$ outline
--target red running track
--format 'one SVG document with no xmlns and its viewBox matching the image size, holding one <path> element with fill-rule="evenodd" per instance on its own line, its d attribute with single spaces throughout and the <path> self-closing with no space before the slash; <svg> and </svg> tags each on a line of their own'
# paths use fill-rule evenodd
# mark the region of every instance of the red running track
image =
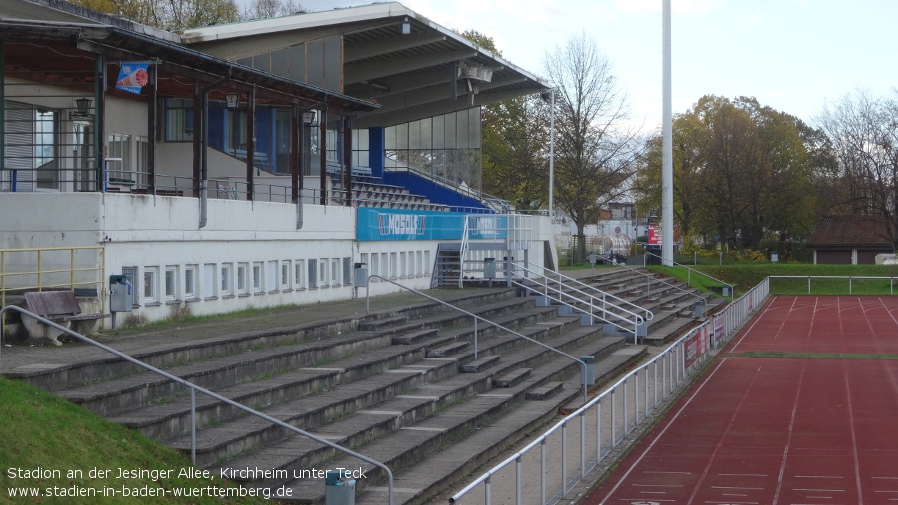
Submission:
<svg viewBox="0 0 898 505">
<path fill-rule="evenodd" d="M 651 433 L 626 456 L 616 470 L 585 499 L 586 504 L 662 505 L 671 504 L 851 505 L 898 504 L 898 366 L 898 298 L 858 297 L 805 297 L 775 297 L 734 337 L 724 353 L 683 396 Z M 788 357 L 762 357 L 742 353 L 788 353 Z M 819 354 L 843 354 L 837 357 L 824 357 Z"/>
</svg>

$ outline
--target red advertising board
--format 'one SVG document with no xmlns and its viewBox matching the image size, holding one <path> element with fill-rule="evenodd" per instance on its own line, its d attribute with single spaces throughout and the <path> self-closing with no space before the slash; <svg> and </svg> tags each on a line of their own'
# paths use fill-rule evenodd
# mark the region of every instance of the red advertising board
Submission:
<svg viewBox="0 0 898 505">
<path fill-rule="evenodd" d="M 647 240 L 649 245 L 662 245 L 662 230 L 660 224 L 653 223 L 648 225 L 648 233 Z"/>
<path fill-rule="evenodd" d="M 687 369 L 690 367 L 709 350 L 709 331 L 710 325 L 706 324 L 699 329 L 689 338 L 685 341 L 685 366 Z"/>
</svg>

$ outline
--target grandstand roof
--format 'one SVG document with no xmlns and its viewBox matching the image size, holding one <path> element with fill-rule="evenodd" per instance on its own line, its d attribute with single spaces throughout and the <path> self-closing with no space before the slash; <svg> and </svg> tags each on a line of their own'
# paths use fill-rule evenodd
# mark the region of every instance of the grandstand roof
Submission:
<svg viewBox="0 0 898 505">
<path fill-rule="evenodd" d="M 181 34 L 182 41 L 198 49 L 235 61 L 263 52 L 267 48 L 282 47 L 341 35 L 343 43 L 343 92 L 350 96 L 373 100 L 382 106 L 379 110 L 358 114 L 353 127 L 388 126 L 547 90 L 549 86 L 539 78 L 446 28 L 396 2 L 353 7 L 190 29 Z M 458 66 L 492 70 L 490 81 L 471 80 L 477 91 L 469 92 L 467 80 L 458 77 Z M 407 22 L 407 32 L 402 27 Z"/>
</svg>

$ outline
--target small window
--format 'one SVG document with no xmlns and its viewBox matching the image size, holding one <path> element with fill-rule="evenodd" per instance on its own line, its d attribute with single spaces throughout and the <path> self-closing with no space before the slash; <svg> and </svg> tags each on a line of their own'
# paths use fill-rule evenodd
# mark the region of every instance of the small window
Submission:
<svg viewBox="0 0 898 505">
<path fill-rule="evenodd" d="M 143 275 L 143 283 L 144 303 L 155 303 L 159 301 L 158 294 L 158 267 L 145 267 Z"/>
<path fill-rule="evenodd" d="M 169 301 L 178 299 L 177 284 L 178 275 L 176 266 L 167 266 L 165 272 L 165 280 L 164 284 L 165 290 L 165 299 Z"/>
<path fill-rule="evenodd" d="M 220 291 L 221 296 L 228 296 L 233 294 L 232 285 L 232 265 L 228 263 L 221 266 Z"/>
<path fill-rule="evenodd" d="M 280 267 L 280 286 L 282 290 L 286 290 L 290 289 L 291 264 L 290 260 L 282 260 Z"/>
<path fill-rule="evenodd" d="M 265 284 L 268 288 L 272 292 L 277 290 L 279 285 L 278 280 L 278 268 L 277 261 L 269 261 L 267 264 L 267 269 L 266 273 Z"/>
<path fill-rule="evenodd" d="M 197 299 L 197 294 L 196 288 L 197 284 L 197 265 L 186 265 L 184 268 L 184 295 L 185 299 Z"/>
<path fill-rule="evenodd" d="M 331 259 L 330 277 L 331 281 L 330 284 L 333 286 L 340 286 L 340 280 L 339 276 L 341 271 L 340 264 L 340 259 L 336 258 Z"/>
<path fill-rule="evenodd" d="M 216 264 L 212 263 L 203 264 L 203 297 L 209 298 L 217 296 L 216 285 Z"/>
<path fill-rule="evenodd" d="M 318 287 L 323 287 L 328 285 L 328 273 L 327 275 L 328 260 L 324 258 L 319 260 L 319 273 L 318 278 L 319 280 Z"/>
<path fill-rule="evenodd" d="M 305 265 L 304 260 L 294 260 L 294 289 L 305 289 L 304 276 L 304 269 Z"/>
<path fill-rule="evenodd" d="M 263 288 L 263 277 L 262 262 L 254 262 L 252 268 L 252 283 L 253 293 L 258 293 L 262 292 Z"/>
<path fill-rule="evenodd" d="M 247 294 L 247 275 L 248 265 L 245 263 L 239 263 L 237 268 L 236 294 Z"/>
</svg>

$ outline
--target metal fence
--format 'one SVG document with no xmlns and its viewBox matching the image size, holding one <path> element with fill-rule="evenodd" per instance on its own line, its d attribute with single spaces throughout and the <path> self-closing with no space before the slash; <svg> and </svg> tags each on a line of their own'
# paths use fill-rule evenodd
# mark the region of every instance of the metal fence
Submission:
<svg viewBox="0 0 898 505">
<path fill-rule="evenodd" d="M 449 499 L 449 503 L 481 504 L 492 505 L 495 497 L 497 502 L 520 505 L 527 499 L 527 503 L 554 504 L 565 498 L 575 485 L 602 464 L 612 451 L 616 448 L 670 395 L 679 392 L 681 386 L 698 371 L 709 358 L 711 350 L 720 348 L 766 299 L 769 293 L 769 280 L 765 279 L 727 307 L 676 341 L 662 353 L 620 379 L 608 389 L 562 420 L 522 449 L 479 477 Z"/>
</svg>

